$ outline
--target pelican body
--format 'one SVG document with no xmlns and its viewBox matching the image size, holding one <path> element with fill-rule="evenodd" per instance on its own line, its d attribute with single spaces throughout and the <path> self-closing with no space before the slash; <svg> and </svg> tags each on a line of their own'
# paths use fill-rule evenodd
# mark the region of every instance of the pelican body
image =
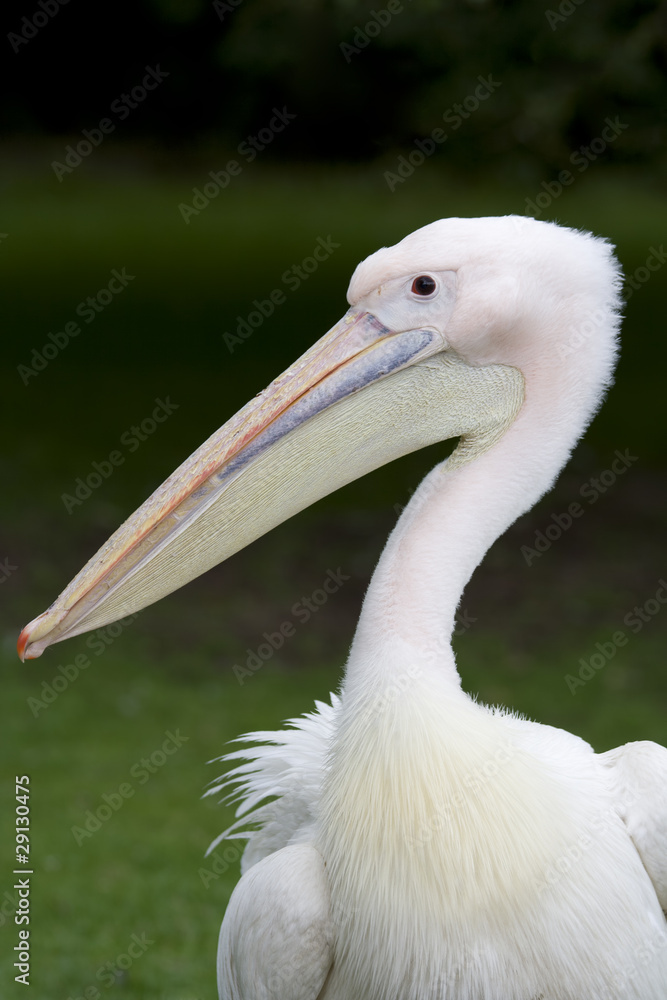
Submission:
<svg viewBox="0 0 667 1000">
<path fill-rule="evenodd" d="M 197 450 L 107 542 L 45 613 L 28 625 L 18 641 L 21 656 L 35 657 L 51 644 L 135 612 L 196 576 L 328 492 L 402 455 L 437 441 L 459 438 L 455 451 L 426 477 L 403 512 L 382 554 L 366 595 L 339 693 L 281 732 L 248 734 L 246 746 L 225 756 L 234 766 L 209 792 L 235 787 L 240 799 L 235 825 L 218 838 L 246 837 L 241 874 L 222 923 L 217 956 L 220 1000 L 666 1000 L 667 989 L 667 750 L 651 742 L 634 743 L 600 755 L 576 736 L 479 703 L 463 692 L 450 641 L 462 588 L 494 540 L 549 489 L 610 385 L 618 345 L 620 270 L 607 241 L 549 223 L 511 217 L 436 221 L 359 264 L 348 288 L 349 310 L 337 325 Z"/>
</svg>

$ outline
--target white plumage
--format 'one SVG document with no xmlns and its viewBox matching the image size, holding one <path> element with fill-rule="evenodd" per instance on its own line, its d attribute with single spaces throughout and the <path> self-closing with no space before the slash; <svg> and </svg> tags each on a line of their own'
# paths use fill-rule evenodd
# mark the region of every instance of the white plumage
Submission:
<svg viewBox="0 0 667 1000">
<path fill-rule="evenodd" d="M 548 489 L 602 400 L 613 373 L 619 317 L 620 271 L 606 241 L 530 218 L 443 219 L 370 256 L 354 273 L 348 295 L 352 307 L 336 326 L 193 453 L 92 558 L 48 610 L 26 626 L 19 640 L 20 655 L 34 658 L 50 644 L 131 614 L 198 575 L 328 492 L 402 455 L 434 442 L 460 438 L 454 453 L 425 478 L 393 530 L 368 588 L 340 695 L 280 733 L 250 733 L 250 746 L 227 756 L 235 768 L 210 791 L 236 786 L 242 802 L 229 836 L 248 836 L 242 872 L 221 927 L 217 977 L 222 1000 L 667 1000 L 667 750 L 639 742 L 599 756 L 577 736 L 477 704 L 462 690 L 450 640 L 461 592 L 490 545 Z"/>
<path fill-rule="evenodd" d="M 371 309 L 391 329 L 404 327 L 405 281 L 381 303 L 384 289 L 404 275 L 456 271 L 457 303 L 441 327 L 448 351 L 474 365 L 509 364 L 521 370 L 527 384 L 524 406 L 502 438 L 465 463 L 445 462 L 427 477 L 393 532 L 369 589 L 340 695 L 280 733 L 249 733 L 249 745 L 224 759 L 247 758 L 210 790 L 210 795 L 236 783 L 241 798 L 236 825 L 223 836 L 248 836 L 242 871 L 219 937 L 219 983 L 222 1000 L 304 997 L 314 1000 L 665 1000 L 667 983 L 667 751 L 652 743 L 634 743 L 600 756 L 574 735 L 477 704 L 461 691 L 448 638 L 463 586 L 489 544 L 546 490 L 598 405 L 612 372 L 617 324 L 618 270 L 607 244 L 583 234 L 518 218 L 437 222 L 363 262 L 351 281 L 350 304 Z M 303 950 L 304 934 L 309 934 L 310 962 Z M 254 947 L 241 943 L 250 926 Z M 252 989 L 241 985 L 252 968 Z"/>
</svg>

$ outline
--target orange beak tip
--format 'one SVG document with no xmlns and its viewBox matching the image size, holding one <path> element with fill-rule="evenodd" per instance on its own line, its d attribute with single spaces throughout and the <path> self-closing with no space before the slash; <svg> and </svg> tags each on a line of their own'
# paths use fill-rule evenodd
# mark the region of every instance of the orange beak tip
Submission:
<svg viewBox="0 0 667 1000">
<path fill-rule="evenodd" d="M 19 658 L 23 663 L 27 659 L 33 659 L 40 655 L 39 653 L 33 655 L 30 651 L 26 652 L 26 647 L 30 637 L 30 633 L 29 626 L 26 626 L 22 631 L 18 639 L 17 646 L 17 650 Z"/>
</svg>

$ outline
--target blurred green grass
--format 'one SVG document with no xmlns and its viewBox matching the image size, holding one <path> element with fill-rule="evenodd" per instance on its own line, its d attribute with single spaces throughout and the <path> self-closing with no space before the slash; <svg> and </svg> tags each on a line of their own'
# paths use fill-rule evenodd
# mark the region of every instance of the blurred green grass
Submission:
<svg viewBox="0 0 667 1000">
<path fill-rule="evenodd" d="M 57 647 L 40 660 L 20 667 L 12 649 L 19 629 L 46 606 L 115 527 L 188 453 L 343 313 L 346 283 L 359 258 L 440 216 L 518 213 L 537 191 L 476 186 L 425 167 L 391 196 L 379 168 L 322 170 L 254 170 L 185 227 L 177 208 L 219 163 L 215 160 L 187 173 L 81 172 L 60 185 L 31 163 L 21 179 L 2 175 L 6 198 L 0 264 L 7 329 L 0 346 L 6 412 L 13 417 L 3 446 L 1 553 L 15 568 L 2 584 L 3 742 L 0 833 L 6 856 L 0 893 L 11 890 L 14 774 L 32 775 L 34 997 L 67 999 L 96 984 L 104 997 L 213 998 L 217 929 L 239 867 L 234 864 L 206 888 L 199 873 L 207 844 L 229 822 L 230 812 L 198 797 L 219 766 L 205 767 L 241 731 L 275 728 L 336 688 L 368 578 L 400 505 L 445 449 L 438 445 L 350 485 L 139 617 L 55 702 L 35 718 L 27 702 L 87 645 L 84 636 Z M 667 677 L 661 672 L 667 616 L 660 613 L 585 686 L 572 696 L 563 679 L 616 630 L 629 609 L 653 596 L 664 567 L 664 324 L 667 269 L 656 272 L 629 300 L 617 383 L 557 488 L 495 545 L 467 590 L 461 607 L 475 621 L 455 641 L 465 688 L 485 701 L 505 703 L 533 718 L 580 733 L 599 750 L 633 739 L 666 740 Z M 610 237 L 628 273 L 639 267 L 667 229 L 665 200 L 627 176 L 581 178 L 544 215 Z M 519 551 L 612 459 L 615 449 L 629 447 L 639 461 L 530 568 Z M 232 668 L 292 614 L 292 605 L 339 565 L 351 579 L 257 674 L 240 687 Z M 136 280 L 43 371 L 24 385 L 16 368 L 74 316 L 77 303 L 106 284 L 112 267 L 136 273 Z M 221 336 L 280 284 L 283 271 L 310 254 L 318 236 L 330 236 L 342 245 L 238 350 L 228 353 Z M 131 766 L 160 747 L 167 731 L 179 728 L 189 739 L 91 838 L 78 847 L 70 829 L 129 777 Z M 61 498 L 118 446 L 124 431 L 151 414 L 155 398 L 169 396 L 179 407 L 86 501 L 68 513 Z M 156 941 L 111 988 L 95 979 L 98 968 L 125 952 L 133 932 Z M 2 981 L 11 982 L 16 927 L 8 918 L 0 927 Z"/>
</svg>

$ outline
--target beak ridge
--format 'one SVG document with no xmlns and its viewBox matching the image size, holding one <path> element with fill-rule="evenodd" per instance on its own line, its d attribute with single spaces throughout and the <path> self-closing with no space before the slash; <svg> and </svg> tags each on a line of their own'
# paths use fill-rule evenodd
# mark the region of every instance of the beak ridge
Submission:
<svg viewBox="0 0 667 1000">
<path fill-rule="evenodd" d="M 292 431 L 330 407 L 380 379 L 442 349 L 436 332 L 426 328 L 397 333 L 386 328 L 374 314 L 351 308 L 330 331 L 198 448 L 118 530 L 67 586 L 53 605 L 24 628 L 16 645 L 21 660 L 39 657 L 48 645 L 115 620 L 129 613 L 120 593 L 135 576 L 140 577 L 147 564 L 180 535 L 191 530 L 193 523 L 201 516 L 238 477 L 247 474 L 252 463 Z M 131 611 L 139 610 L 211 567 L 200 553 L 192 557 L 181 552 L 181 561 L 192 565 L 178 568 L 178 581 L 172 586 L 141 586 L 138 579 L 132 584 L 133 600 Z M 196 538 L 198 547 L 207 539 Z M 235 525 L 225 526 L 235 533 Z"/>
</svg>

